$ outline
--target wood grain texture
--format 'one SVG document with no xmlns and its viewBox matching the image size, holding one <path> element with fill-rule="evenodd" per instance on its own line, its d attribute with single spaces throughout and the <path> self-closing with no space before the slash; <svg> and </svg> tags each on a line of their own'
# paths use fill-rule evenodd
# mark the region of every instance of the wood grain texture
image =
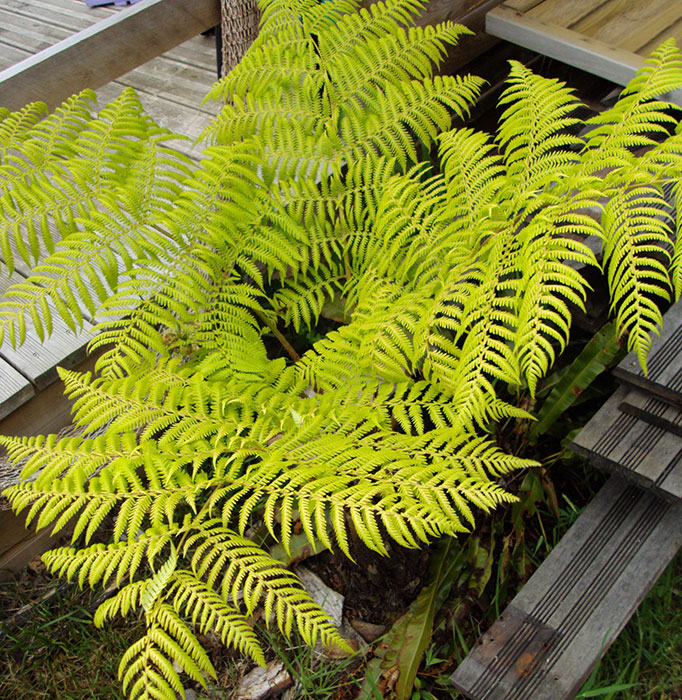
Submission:
<svg viewBox="0 0 682 700">
<path fill-rule="evenodd" d="M 136 5 L 113 15 L 73 35 L 63 38 L 63 29 L 50 25 L 41 25 L 46 36 L 64 39 L 0 73 L 0 104 L 12 109 L 17 109 L 28 102 L 40 99 L 53 109 L 70 95 L 87 87 L 97 88 L 117 78 L 132 69 L 174 47 L 219 22 L 218 0 L 194 0 L 191 4 L 181 0 L 144 0 Z M 26 41 L 39 41 L 29 27 Z M 15 15 L 11 26 L 19 25 Z"/>
<path fill-rule="evenodd" d="M 578 691 L 594 665 L 610 646 L 645 595 L 682 544 L 682 502 L 672 505 L 613 476 L 597 495 L 488 632 L 484 634 L 450 679 L 468 697 L 481 700 L 568 700 Z"/>
<path fill-rule="evenodd" d="M 660 497 L 672 501 L 682 499 L 682 437 L 666 430 L 659 418 L 665 415 L 669 421 L 674 421 L 678 410 L 667 406 L 653 397 L 645 395 L 635 396 L 628 400 L 629 391 L 628 387 L 621 387 L 601 408 L 571 443 L 572 450 L 588 459 L 598 468 L 613 472 L 636 483 L 643 488 L 650 489 Z M 634 411 L 624 411 L 628 403 L 639 407 L 639 412 L 650 415 L 650 420 L 644 420 Z M 678 418 L 682 424 L 682 415 Z"/>
<path fill-rule="evenodd" d="M 606 22 L 590 31 L 589 35 L 601 41 L 615 45 L 626 50 L 636 52 L 682 17 L 682 2 L 667 0 L 641 0 L 628 3 L 620 12 L 616 13 Z"/>
<path fill-rule="evenodd" d="M 8 415 L 31 398 L 35 392 L 30 382 L 3 359 L 0 359 L 0 420 Z"/>
<path fill-rule="evenodd" d="M 545 1 L 526 11 L 527 16 L 540 21 L 550 22 L 562 27 L 569 28 L 604 5 L 604 0 L 543 0 Z M 629 3 L 633 0 L 627 0 Z"/>
<path fill-rule="evenodd" d="M 633 389 L 628 391 L 619 406 L 620 411 L 636 417 L 641 421 L 654 425 L 682 438 L 682 409 L 678 406 L 671 404 L 639 390 Z"/>
<path fill-rule="evenodd" d="M 682 405 L 682 304 L 677 302 L 664 314 L 663 325 L 660 336 L 654 336 L 647 362 L 647 374 L 642 368 L 634 353 L 628 354 L 612 372 L 621 381 L 678 405 Z"/>
<path fill-rule="evenodd" d="M 632 52 L 552 23 L 537 20 L 504 4 L 488 13 L 486 20 L 486 31 L 493 35 L 621 85 L 627 84 L 644 64 L 644 59 Z M 682 106 L 682 89 L 661 97 Z"/>
<path fill-rule="evenodd" d="M 503 5 L 488 13 L 486 21 L 486 32 L 493 35 L 622 85 L 626 84 L 643 64 L 643 59 L 631 53 L 588 38 L 580 34 L 553 24 L 530 18 L 522 13 Z"/>
<path fill-rule="evenodd" d="M 9 510 L 0 510 L 0 581 L 11 579 L 12 574 L 19 573 L 26 565 L 31 560 L 56 544 L 57 537 L 53 540 L 50 536 L 50 528 L 44 529 L 37 533 L 33 528 L 26 530 L 24 516 L 17 516 Z"/>
<path fill-rule="evenodd" d="M 671 25 L 645 45 L 639 48 L 637 52 L 643 56 L 647 56 L 665 40 L 669 38 L 674 38 L 679 48 L 682 47 L 682 19 Z"/>
<path fill-rule="evenodd" d="M 29 322 L 26 334 L 26 341 L 21 347 L 13 348 L 6 342 L 0 349 L 0 357 L 11 365 L 29 380 L 37 390 L 43 389 L 57 378 L 56 366 L 70 368 L 86 358 L 86 347 L 91 337 L 92 326 L 86 321 L 83 322 L 83 328 L 80 333 L 74 334 L 61 319 L 52 306 L 53 318 L 53 333 L 43 344 Z M 0 278 L 0 295 L 4 294 L 10 286 L 25 279 L 16 273 L 9 279 L 4 271 Z"/>
</svg>

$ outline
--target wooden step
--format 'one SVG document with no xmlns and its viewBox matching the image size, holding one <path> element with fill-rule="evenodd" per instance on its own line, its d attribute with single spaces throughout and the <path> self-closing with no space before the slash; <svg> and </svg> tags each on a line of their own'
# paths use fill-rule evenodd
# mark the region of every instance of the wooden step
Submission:
<svg viewBox="0 0 682 700">
<path fill-rule="evenodd" d="M 647 373 L 642 369 L 634 353 L 630 353 L 612 372 L 622 382 L 658 396 L 670 403 L 682 405 L 682 303 L 676 303 L 664 314 L 662 331 L 659 337 L 654 338 L 647 362 Z"/>
<path fill-rule="evenodd" d="M 639 390 L 633 389 L 627 393 L 619 407 L 622 412 L 635 416 L 640 420 L 658 427 L 675 435 L 682 437 L 682 408 L 664 401 L 656 397 Z"/>
<path fill-rule="evenodd" d="M 587 458 L 598 468 L 613 472 L 632 480 L 643 488 L 653 489 L 662 498 L 673 501 L 682 498 L 682 437 L 672 433 L 653 421 L 653 416 L 665 410 L 665 405 L 653 397 L 644 396 L 641 400 L 636 397 L 628 399 L 630 390 L 626 387 L 620 387 L 572 442 L 571 447 L 575 452 Z M 643 421 L 631 411 L 625 412 L 627 402 L 641 404 L 643 412 L 651 414 L 652 420 Z"/>
<path fill-rule="evenodd" d="M 598 660 L 608 649 L 645 595 L 682 545 L 682 501 L 672 504 L 613 475 L 495 623 L 479 640 L 451 678 L 454 685 L 467 696 L 476 700 L 567 700 L 577 692 Z"/>
<path fill-rule="evenodd" d="M 618 0 L 590 0 L 586 2 L 567 2 L 563 0 L 545 0 L 541 2 L 522 0 L 508 0 L 488 13 L 486 17 L 486 33 L 500 38 L 621 85 L 626 85 L 644 64 L 644 58 L 668 36 L 682 37 L 681 5 L 667 0 L 628 0 L 626 9 Z M 664 98 L 682 105 L 682 90 L 676 90 Z M 602 12 L 608 4 L 614 7 L 614 21 L 609 21 L 609 13 Z M 594 21 L 600 13 L 602 22 L 593 27 Z M 599 6 L 600 12 L 593 12 Z"/>
</svg>

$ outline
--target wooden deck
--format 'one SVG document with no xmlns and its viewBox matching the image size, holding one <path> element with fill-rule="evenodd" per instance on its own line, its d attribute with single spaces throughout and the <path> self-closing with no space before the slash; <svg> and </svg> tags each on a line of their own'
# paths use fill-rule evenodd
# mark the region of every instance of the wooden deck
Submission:
<svg viewBox="0 0 682 700">
<path fill-rule="evenodd" d="M 487 14 L 485 32 L 620 84 L 626 84 L 643 63 L 644 59 L 665 40 L 671 37 L 682 47 L 682 3 L 678 0 L 506 0 L 502 5 Z"/>
<path fill-rule="evenodd" d="M 216 56 L 214 37 L 196 37 L 96 90 L 101 103 L 106 103 L 118 95 L 125 86 L 134 87 L 148 113 L 161 125 L 177 133 L 183 134 L 195 140 L 217 111 L 216 104 L 201 105 L 204 96 L 216 78 Z M 0 71 L 29 57 L 118 12 L 130 12 L 132 7 L 107 6 L 88 8 L 82 0 L 3 0 L 0 4 Z M 189 143 L 182 148 L 195 157 L 199 155 L 200 149 Z"/>
<path fill-rule="evenodd" d="M 58 431 L 69 422 L 69 406 L 54 383 L 57 376 L 56 367 L 85 367 L 86 345 L 90 339 L 91 319 L 87 318 L 82 332 L 75 336 L 55 313 L 55 325 L 53 335 L 44 343 L 29 329 L 25 345 L 15 351 L 6 343 L 0 350 L 0 432 L 19 435 Z M 214 37 L 197 36 L 96 90 L 101 105 L 118 96 L 126 85 L 135 89 L 147 111 L 158 123 L 175 132 L 188 136 L 193 141 L 177 142 L 179 148 L 196 158 L 201 148 L 193 143 L 218 110 L 215 105 L 201 106 L 201 101 L 216 78 L 216 54 Z M 141 6 L 88 8 L 82 0 L 3 0 L 0 4 L 0 72 L 10 70 L 16 64 L 109 18 L 124 17 L 117 13 L 130 13 Z M 0 258 L 0 294 L 12 284 L 25 278 L 30 271 L 20 263 L 11 279 L 7 277 L 7 269 Z M 11 88 L 1 89 L 4 84 L 0 79 L 0 106 Z M 0 487 L 7 484 L 0 472 Z M 169 4 L 162 11 L 173 9 Z"/>
<path fill-rule="evenodd" d="M 672 36 L 682 46 L 682 3 L 677 0 L 507 0 L 504 5 L 517 11 L 532 19 L 574 31 L 592 39 L 644 57 L 648 56 L 660 43 Z"/>
</svg>

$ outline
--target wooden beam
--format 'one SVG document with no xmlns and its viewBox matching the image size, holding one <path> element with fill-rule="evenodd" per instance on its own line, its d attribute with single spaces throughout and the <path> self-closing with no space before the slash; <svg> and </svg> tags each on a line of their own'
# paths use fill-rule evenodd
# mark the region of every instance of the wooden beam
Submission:
<svg viewBox="0 0 682 700">
<path fill-rule="evenodd" d="M 642 57 L 609 44 L 592 39 L 577 32 L 549 23 L 534 19 L 506 5 L 502 5 L 488 13 L 486 20 L 486 29 L 487 33 L 619 84 L 625 86 L 645 63 Z M 682 91 L 676 90 L 675 92 L 661 97 L 682 106 Z"/>
<path fill-rule="evenodd" d="M 136 5 L 119 12 L 16 64 L 0 73 L 0 105 L 15 111 L 31 101 L 44 101 L 52 110 L 71 95 L 87 88 L 94 89 L 106 84 L 138 66 L 186 41 L 205 30 L 220 23 L 220 0 L 143 0 Z"/>
</svg>

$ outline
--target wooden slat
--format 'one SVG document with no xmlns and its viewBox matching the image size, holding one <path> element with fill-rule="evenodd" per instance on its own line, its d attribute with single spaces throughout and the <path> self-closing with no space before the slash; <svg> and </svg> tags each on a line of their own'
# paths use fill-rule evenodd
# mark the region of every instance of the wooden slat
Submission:
<svg viewBox="0 0 682 700">
<path fill-rule="evenodd" d="M 146 112 L 160 125 L 174 132 L 189 137 L 188 141 L 180 140 L 173 142 L 173 148 L 196 159 L 200 158 L 202 146 L 194 146 L 193 141 L 199 137 L 206 126 L 211 120 L 211 116 L 194 108 L 173 102 L 145 92 L 139 92 L 138 96 Z M 119 95 L 125 86 L 118 82 L 113 82 L 96 90 L 99 104 L 106 104 Z"/>
<path fill-rule="evenodd" d="M 671 403 L 682 405 L 682 303 L 676 303 L 664 315 L 663 326 L 660 336 L 654 337 L 647 361 L 647 374 L 643 371 L 635 354 L 631 353 L 624 358 L 612 372 L 620 381 L 658 396 Z"/>
<path fill-rule="evenodd" d="M 637 50 L 640 55 L 647 56 L 665 40 L 671 37 L 675 39 L 678 47 L 682 47 L 682 19 L 681 21 L 676 22 L 651 40 L 651 41 Z"/>
<path fill-rule="evenodd" d="M 23 60 L 31 55 L 30 52 L 4 43 L 0 39 L 0 71 L 1 71 Z"/>
<path fill-rule="evenodd" d="M 629 390 L 622 386 L 602 407 L 571 443 L 571 449 L 590 460 L 596 467 L 616 473 L 635 482 L 642 487 L 655 491 L 659 497 L 673 501 L 682 499 L 682 438 L 666 430 L 652 421 L 645 422 L 636 416 L 622 410 Z M 642 411 L 659 416 L 666 407 L 652 397 L 643 396 Z"/>
<path fill-rule="evenodd" d="M 583 28 L 576 28 L 601 41 L 612 44 L 626 50 L 636 52 L 682 17 L 682 3 L 669 0 L 641 0 L 637 2 L 630 2 L 625 5 L 620 12 L 616 13 L 606 22 L 586 32 Z"/>
<path fill-rule="evenodd" d="M 533 19 L 545 22 L 550 22 L 562 27 L 569 28 L 590 14 L 604 4 L 604 0 L 543 0 L 545 1 L 528 10 L 524 13 Z"/>
<path fill-rule="evenodd" d="M 3 359 L 0 358 L 0 420 L 8 415 L 31 398 L 34 394 L 34 390 L 32 386 L 25 377 L 18 372 Z"/>
<path fill-rule="evenodd" d="M 503 5 L 489 12 L 486 19 L 486 31 L 493 35 L 601 77 L 621 85 L 627 84 L 644 64 L 644 58 L 614 46 L 585 36 L 577 32 L 531 18 L 507 6 Z M 661 96 L 682 106 L 682 90 L 677 90 L 669 95 Z"/>
<path fill-rule="evenodd" d="M 17 109 L 30 101 L 43 100 L 53 109 L 70 95 L 87 87 L 96 89 L 218 23 L 220 16 L 218 0 L 194 0 L 190 4 L 184 0 L 143 0 L 137 4 L 73 35 L 0 73 L 0 104 L 11 109 Z"/>
<path fill-rule="evenodd" d="M 555 25 L 530 18 L 519 12 L 503 5 L 490 12 L 487 17 L 486 29 L 488 33 L 560 61 L 605 78 L 622 85 L 626 84 L 643 64 L 643 60 L 629 53 L 587 38 L 575 32 Z"/>
<path fill-rule="evenodd" d="M 632 5 L 633 0 L 608 0 L 607 2 L 603 2 L 599 7 L 575 23 L 568 25 L 562 25 L 585 34 L 591 36 L 603 26 L 626 11 L 628 7 Z"/>
<path fill-rule="evenodd" d="M 613 476 L 597 495 L 488 632 L 484 634 L 451 678 L 456 687 L 474 700 L 567 700 L 574 696 L 599 658 L 610 646 L 647 592 L 682 545 L 682 502 L 670 504 Z"/>
<path fill-rule="evenodd" d="M 21 347 L 13 348 L 7 342 L 0 349 L 0 357 L 10 364 L 29 380 L 39 390 L 52 383 L 57 377 L 56 367 L 60 366 L 70 368 L 85 359 L 87 344 L 91 338 L 92 326 L 85 320 L 83 324 L 83 330 L 76 336 L 64 323 L 53 308 L 53 333 L 43 344 L 29 323 L 27 324 L 26 341 Z M 5 271 L 0 277 L 0 295 L 4 294 L 11 285 L 20 282 L 23 278 L 16 273 L 8 279 Z"/>
<path fill-rule="evenodd" d="M 53 2 L 40 2 L 40 0 L 3 0 L 3 8 L 17 15 L 36 20 L 66 29 L 71 33 L 79 31 L 110 15 L 111 11 L 104 12 L 90 10 L 88 14 L 75 13 L 67 11 Z M 102 10 L 116 6 L 101 6 Z"/>
<path fill-rule="evenodd" d="M 189 106 L 198 111 L 204 112 L 211 117 L 217 113 L 218 109 L 217 103 L 212 103 L 202 106 L 202 102 L 216 78 L 214 66 L 210 63 L 202 68 L 198 68 L 177 62 L 169 60 L 163 55 L 120 77 L 116 82 L 132 87 L 137 91 L 142 91 L 177 103 Z"/>
<path fill-rule="evenodd" d="M 682 409 L 639 390 L 633 389 L 628 392 L 619 405 L 620 411 L 633 416 L 646 423 L 651 424 L 675 435 L 682 437 Z"/>
</svg>

